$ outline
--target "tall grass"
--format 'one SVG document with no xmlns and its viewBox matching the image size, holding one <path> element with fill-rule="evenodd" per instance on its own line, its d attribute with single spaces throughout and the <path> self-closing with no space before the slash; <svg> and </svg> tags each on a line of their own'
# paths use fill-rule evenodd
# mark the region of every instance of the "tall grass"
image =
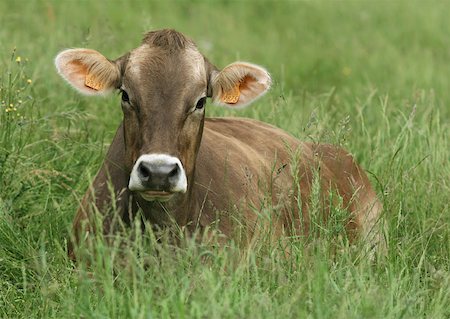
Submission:
<svg viewBox="0 0 450 319">
<path fill-rule="evenodd" d="M 204 1 L 184 2 L 78 2 L 56 1 L 2 1 L 0 8 L 0 318 L 167 318 L 277 318 L 450 318 L 450 167 L 449 122 L 450 26 L 447 15 L 449 5 L 446 1 L 346 2 Z M 339 206 L 328 225 L 318 225 L 319 238 L 304 239 L 294 238 L 287 243 L 270 241 L 270 231 L 246 250 L 230 240 L 226 249 L 185 238 L 183 232 L 175 232 L 183 239 L 181 246 L 171 245 L 167 235 L 146 230 L 142 235 L 140 221 L 119 233 L 108 246 L 100 234 L 95 238 L 90 267 L 72 264 L 67 257 L 66 246 L 72 219 L 82 196 L 96 172 L 121 116 L 116 95 L 102 99 L 80 97 L 61 81 L 53 68 L 53 58 L 59 50 L 69 47 L 91 47 L 113 59 L 138 45 L 143 31 L 171 26 L 193 38 L 208 58 L 220 68 L 238 59 L 265 65 L 274 77 L 274 87 L 264 99 L 238 113 L 207 105 L 208 116 L 247 116 L 275 124 L 303 140 L 333 143 L 347 148 L 368 172 L 383 204 L 387 230 L 387 258 L 371 262 L 360 248 L 349 246 L 342 234 Z M 258 214 L 265 219 L 273 207 L 267 206 Z"/>
</svg>

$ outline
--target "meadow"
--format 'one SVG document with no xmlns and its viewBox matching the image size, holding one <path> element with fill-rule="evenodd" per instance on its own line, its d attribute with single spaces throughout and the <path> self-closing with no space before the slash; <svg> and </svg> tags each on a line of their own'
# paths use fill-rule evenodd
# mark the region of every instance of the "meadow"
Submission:
<svg viewBox="0 0 450 319">
<path fill-rule="evenodd" d="M 450 24 L 448 17 L 449 1 L 110 1 L 4 0 L 0 5 L 0 318 L 450 318 Z M 83 97 L 70 88 L 56 73 L 52 60 L 60 50 L 71 47 L 89 47 L 113 59 L 138 45 L 145 31 L 172 27 L 192 38 L 204 54 L 219 68 L 238 59 L 264 65 L 271 73 L 275 85 L 265 97 L 244 110 L 233 111 L 207 104 L 207 116 L 239 116 L 255 118 L 281 127 L 302 140 L 333 143 L 349 150 L 367 171 L 383 204 L 388 254 L 373 263 L 354 247 L 342 245 L 336 250 L 334 233 L 325 230 L 320 239 L 292 242 L 292 256 L 281 258 L 276 246 L 266 242 L 243 252 L 232 245 L 227 249 L 213 249 L 187 240 L 183 247 L 172 247 L 167 243 L 157 243 L 150 232 L 137 236 L 125 253 L 117 254 L 117 247 L 107 246 L 99 237 L 94 262 L 89 268 L 74 264 L 68 259 L 66 250 L 72 220 L 80 200 L 99 167 L 122 115 L 117 93 L 104 98 Z M 120 267 L 115 266 L 119 257 L 127 262 Z"/>
</svg>

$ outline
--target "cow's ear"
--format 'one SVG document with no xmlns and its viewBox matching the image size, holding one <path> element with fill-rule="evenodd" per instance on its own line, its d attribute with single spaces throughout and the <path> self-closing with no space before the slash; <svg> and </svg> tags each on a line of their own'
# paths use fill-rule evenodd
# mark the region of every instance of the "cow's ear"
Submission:
<svg viewBox="0 0 450 319">
<path fill-rule="evenodd" d="M 253 64 L 242 62 L 236 62 L 229 65 L 219 72 L 215 71 L 211 78 L 213 103 L 233 108 L 241 108 L 249 104 L 266 93 L 270 87 L 271 83 L 271 78 L 268 72 L 263 68 Z"/>
<path fill-rule="evenodd" d="M 60 75 L 70 84 L 81 93 L 88 95 L 99 95 L 107 93 L 117 87 L 120 80 L 120 73 L 117 65 L 109 60 L 97 51 L 88 49 L 70 49 L 60 52 L 55 59 L 55 65 Z"/>
</svg>

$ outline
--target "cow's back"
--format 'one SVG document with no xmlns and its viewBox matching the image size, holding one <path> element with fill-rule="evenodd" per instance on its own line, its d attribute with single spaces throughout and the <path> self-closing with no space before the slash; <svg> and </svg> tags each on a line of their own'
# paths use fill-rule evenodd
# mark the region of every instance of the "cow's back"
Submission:
<svg viewBox="0 0 450 319">
<path fill-rule="evenodd" d="M 360 231 L 367 233 L 371 230 L 378 219 L 381 207 L 364 171 L 357 165 L 352 156 L 341 148 L 327 144 L 304 143 L 278 128 L 255 120 L 239 118 L 211 118 L 205 120 L 205 128 L 196 166 L 195 191 L 200 214 L 196 217 L 204 226 L 218 220 L 219 229 L 227 235 L 232 235 L 236 221 L 249 227 L 250 232 L 257 231 L 268 218 L 275 236 L 286 230 L 291 231 L 293 227 L 305 235 L 309 233 L 310 221 L 311 196 L 318 196 L 322 221 L 326 220 L 331 210 L 331 205 L 341 205 L 348 213 L 346 227 L 351 237 Z M 319 194 L 312 194 L 314 185 L 319 190 Z M 330 192 L 336 193 L 330 202 Z"/>
</svg>

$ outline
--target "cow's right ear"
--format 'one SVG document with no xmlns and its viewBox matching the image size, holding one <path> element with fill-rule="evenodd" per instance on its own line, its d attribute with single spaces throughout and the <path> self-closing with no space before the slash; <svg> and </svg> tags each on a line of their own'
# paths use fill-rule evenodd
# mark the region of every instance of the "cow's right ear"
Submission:
<svg viewBox="0 0 450 319">
<path fill-rule="evenodd" d="M 102 95 L 114 89 L 119 85 L 120 77 L 120 72 L 117 65 L 109 60 L 97 51 L 88 49 L 70 49 L 60 52 L 55 59 L 55 65 L 60 75 L 71 85 L 80 92 L 86 95 Z"/>
</svg>

